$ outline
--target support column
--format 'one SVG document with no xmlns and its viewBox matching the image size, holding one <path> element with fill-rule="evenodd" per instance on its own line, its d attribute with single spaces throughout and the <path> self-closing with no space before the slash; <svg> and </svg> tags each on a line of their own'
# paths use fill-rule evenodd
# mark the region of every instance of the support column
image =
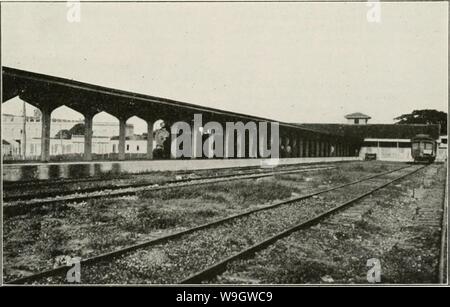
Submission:
<svg viewBox="0 0 450 307">
<path fill-rule="evenodd" d="M 118 160 L 125 160 L 125 152 L 126 132 L 126 119 L 122 118 L 119 118 L 119 135 L 118 154 Z"/>
<path fill-rule="evenodd" d="M 201 121 L 197 120 L 201 117 L 194 116 L 194 121 L 191 126 L 192 149 L 191 147 L 192 152 L 191 159 L 202 158 L 203 156 L 203 147 L 202 134 L 200 133 Z M 236 152 L 236 145 L 234 142 L 233 146 L 233 150 L 234 150 L 232 154 L 228 155 L 227 150 L 228 152 L 228 146 L 224 146 L 225 151 L 224 156 L 225 158 L 234 157 L 234 153 Z M 224 132 L 225 134 L 225 144 L 229 144 L 230 137 L 236 141 L 233 135 L 228 135 L 228 130 L 225 124 Z"/>
<path fill-rule="evenodd" d="M 298 144 L 298 157 L 303 157 L 303 141 L 300 137 L 297 142 Z"/>
<path fill-rule="evenodd" d="M 153 142 L 154 138 L 153 135 L 153 131 L 154 121 L 152 120 L 148 120 L 146 121 L 147 125 L 147 153 L 146 155 L 147 159 L 153 159 Z"/>
<path fill-rule="evenodd" d="M 84 141 L 84 160 L 89 161 L 93 160 L 92 159 L 92 141 L 93 129 L 92 131 L 93 125 L 93 114 L 84 114 L 84 119 L 85 117 L 84 124 L 85 122 Z"/>
<path fill-rule="evenodd" d="M 292 136 L 292 150 L 291 157 L 294 158 L 298 157 L 298 147 L 297 138 L 294 136 Z"/>
<path fill-rule="evenodd" d="M 320 156 L 320 141 L 316 141 L 316 147 L 315 145 L 316 151 L 316 152 L 315 156 L 318 157 Z"/>
<path fill-rule="evenodd" d="M 290 143 L 290 140 L 288 136 L 286 136 L 285 139 L 285 144 L 286 158 L 290 158 L 292 153 L 292 147 Z M 291 151 L 288 151 L 288 147 L 290 147 Z"/>
<path fill-rule="evenodd" d="M 24 160 L 26 160 L 27 142 L 26 124 L 27 122 L 26 107 L 26 103 L 27 102 L 23 101 L 23 117 L 22 136 L 22 141 L 21 145 L 22 145 L 21 155 L 22 155 Z"/>
<path fill-rule="evenodd" d="M 166 125 L 166 128 L 169 133 L 169 136 L 165 143 L 166 157 L 167 155 L 168 159 L 176 159 L 175 155 L 176 154 L 172 152 L 171 147 L 171 143 L 174 138 L 172 135 L 172 130 L 171 128 L 174 123 L 178 121 L 175 120 L 173 119 L 169 119 L 165 121 Z"/>
<path fill-rule="evenodd" d="M 41 140 L 41 161 L 44 162 L 48 162 L 50 159 L 50 139 L 51 117 L 51 109 L 47 106 L 43 106 L 41 109 L 41 115 L 42 113 L 41 121 L 42 125 Z"/>
<path fill-rule="evenodd" d="M 307 139 L 305 142 L 305 153 L 304 157 L 310 157 L 310 154 L 309 149 L 310 151 L 309 145 L 310 141 Z"/>
</svg>

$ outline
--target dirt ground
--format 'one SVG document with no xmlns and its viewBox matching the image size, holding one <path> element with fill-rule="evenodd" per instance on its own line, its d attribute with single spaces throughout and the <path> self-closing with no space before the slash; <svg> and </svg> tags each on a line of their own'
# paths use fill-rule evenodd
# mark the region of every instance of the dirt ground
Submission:
<svg viewBox="0 0 450 307">
<path fill-rule="evenodd" d="M 424 284 L 437 283 L 439 265 L 446 170 L 447 164 L 434 164 L 405 179 L 395 183 L 375 193 L 370 197 L 306 230 L 297 232 L 257 254 L 254 258 L 232 264 L 227 271 L 213 282 L 230 283 L 327 284 L 369 283 L 378 282 L 391 284 Z"/>
<path fill-rule="evenodd" d="M 60 265 L 67 256 L 85 258 L 126 246 L 227 216 L 252 208 L 273 203 L 277 201 L 304 194 L 324 188 L 349 182 L 371 174 L 381 173 L 404 165 L 397 163 L 382 163 L 376 162 L 361 162 L 341 164 L 338 168 L 297 174 L 281 175 L 253 180 L 240 180 L 204 186 L 192 187 L 170 190 L 141 192 L 137 196 L 112 199 L 100 199 L 74 204 L 65 204 L 57 208 L 44 208 L 34 210 L 25 215 L 8 218 L 4 222 L 4 274 L 6 280 L 23 276 Z"/>
</svg>

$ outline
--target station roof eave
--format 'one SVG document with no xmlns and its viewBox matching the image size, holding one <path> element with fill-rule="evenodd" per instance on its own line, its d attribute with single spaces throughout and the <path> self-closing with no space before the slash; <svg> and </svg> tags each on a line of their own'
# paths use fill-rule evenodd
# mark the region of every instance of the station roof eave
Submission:
<svg viewBox="0 0 450 307">
<path fill-rule="evenodd" d="M 340 137 L 338 134 L 302 127 L 297 125 L 266 118 L 249 115 L 212 108 L 169 99 L 125 91 L 58 77 L 7 67 L 2 67 L 2 103 L 17 96 L 29 103 L 40 108 L 47 107 L 51 110 L 63 105 L 67 106 L 83 114 L 95 114 L 102 111 L 107 112 L 117 117 L 127 118 L 135 115 L 145 120 L 149 119 L 170 118 L 181 120 L 196 113 L 209 114 L 212 118 L 216 117 L 232 121 L 278 122 L 280 127 L 284 127 L 324 136 Z"/>
<path fill-rule="evenodd" d="M 357 138 L 362 140 L 367 138 L 380 139 L 410 139 L 419 134 L 426 134 L 435 139 L 439 139 L 439 132 L 440 126 L 437 124 L 368 124 L 362 125 L 340 124 L 307 123 L 302 125 L 316 130 L 331 131 L 346 138 Z"/>
</svg>

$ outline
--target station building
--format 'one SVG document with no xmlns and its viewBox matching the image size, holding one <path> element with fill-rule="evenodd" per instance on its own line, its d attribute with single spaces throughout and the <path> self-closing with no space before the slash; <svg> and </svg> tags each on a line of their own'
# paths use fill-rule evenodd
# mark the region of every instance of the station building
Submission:
<svg viewBox="0 0 450 307">
<path fill-rule="evenodd" d="M 440 136 L 438 141 L 437 156 L 437 161 L 445 161 L 447 160 L 448 148 L 448 136 L 446 135 L 444 136 Z"/>
<path fill-rule="evenodd" d="M 23 138 L 24 116 L 4 113 L 2 116 L 2 137 L 7 140 L 19 140 Z M 113 137 L 119 134 L 119 123 L 109 122 L 94 121 L 92 129 L 94 134 L 92 135 Z M 25 125 L 27 138 L 41 138 L 41 114 L 37 112 L 32 116 L 26 116 L 26 121 Z M 51 118 L 52 121 L 50 131 L 50 135 L 53 136 L 57 134 L 60 130 L 69 130 L 77 124 L 84 124 L 84 119 L 71 119 Z M 134 130 L 134 126 L 131 124 L 126 124 L 126 135 L 129 136 L 133 134 Z"/>
<path fill-rule="evenodd" d="M 24 150 L 26 154 L 26 158 L 32 160 L 38 159 L 41 154 L 41 135 L 42 131 L 41 114 L 36 111 L 33 116 L 26 116 L 26 121 L 24 124 L 24 117 L 20 115 L 10 114 L 6 113 L 2 114 L 2 154 L 4 159 L 22 159 Z M 56 155 L 71 154 L 75 155 L 84 153 L 84 135 L 79 136 L 75 135 L 69 139 L 57 138 L 58 131 L 69 130 L 78 124 L 84 124 L 84 120 L 73 120 L 69 119 L 51 118 L 52 122 L 50 132 L 50 155 Z M 93 133 L 93 153 L 98 154 L 104 154 L 113 153 L 111 139 L 115 136 L 119 135 L 119 123 L 109 122 L 94 121 L 92 129 Z M 126 124 L 126 137 L 131 139 L 134 134 L 134 126 L 131 124 Z M 26 148 L 23 147 L 24 136 L 26 139 Z M 24 135 L 24 126 L 25 128 L 25 136 Z"/>
<path fill-rule="evenodd" d="M 26 143 L 34 146 L 30 151 L 43 162 L 49 162 L 56 155 L 78 154 L 84 161 L 92 161 L 95 155 L 110 154 L 117 155 L 117 160 L 122 161 L 131 158 L 130 154 L 145 154 L 147 160 L 152 160 L 156 137 L 154 127 L 158 121 L 163 121 L 168 128 L 175 122 L 184 121 L 191 130 L 200 129 L 192 119 L 199 114 L 203 117 L 204 122 L 214 122 L 224 127 L 227 122 L 246 124 L 255 124 L 257 136 L 259 129 L 267 129 L 267 123 L 275 123 L 279 130 L 279 136 L 272 139 L 272 145 L 279 150 L 281 158 L 302 158 L 297 161 L 305 161 L 311 158 L 320 161 L 364 159 L 368 154 L 380 160 L 411 161 L 410 146 L 410 139 L 418 134 L 427 134 L 439 141 L 439 125 L 390 125 L 368 124 L 370 116 L 360 113 L 353 113 L 346 116 L 347 124 L 296 124 L 206 107 L 189 103 L 101 86 L 7 67 L 2 67 L 3 83 L 3 103 L 15 97 L 19 98 L 39 110 L 39 118 L 31 119 L 26 118 L 27 127 L 36 125 L 32 132 L 40 136 L 29 135 L 27 128 Z M 69 141 L 55 135 L 61 128 L 53 130 L 59 120 L 52 118 L 52 112 L 63 105 L 83 115 L 83 137 L 73 136 Z M 94 117 L 101 112 L 105 112 L 117 118 L 119 124 L 106 130 L 110 135 L 97 135 Z M 18 144 L 25 137 L 16 134 L 25 122 L 16 121 L 15 118 L 2 118 L 2 136 L 11 135 Z M 130 117 L 138 117 L 147 123 L 146 138 L 138 139 L 129 134 L 126 122 Z M 209 156 L 192 147 L 189 157 L 194 159 Z M 237 137 L 232 137 L 230 147 L 233 151 L 228 157 L 237 157 L 236 152 Z M 247 150 L 238 158 L 264 158 L 259 152 L 256 157 Z M 1 145 L 11 154 L 13 145 L 9 139 L 3 138 L 7 142 Z M 235 128 L 231 127 L 226 129 L 232 135 L 236 133 Z M 240 135 L 241 143 L 250 143 L 241 139 L 250 137 Z M 30 136 L 34 140 L 28 143 Z M 197 139 L 202 137 L 195 133 Z M 266 143 L 269 138 L 261 140 Z"/>
<path fill-rule="evenodd" d="M 73 135 L 69 139 L 50 137 L 50 155 L 62 160 L 69 160 L 71 159 L 78 160 L 82 159 L 84 152 L 84 135 Z M 92 154 L 98 159 L 117 159 L 118 153 L 118 145 L 119 141 L 118 136 L 108 137 L 110 136 L 92 136 Z M 126 136 L 125 147 L 125 153 L 128 158 L 138 159 L 146 157 L 146 148 L 147 140 L 145 136 L 139 135 Z M 3 139 L 2 152 L 4 161 L 13 160 L 22 160 L 21 149 L 20 143 L 14 141 L 10 142 Z M 35 137 L 27 140 L 26 160 L 39 160 L 41 153 L 41 137 Z"/>
<path fill-rule="evenodd" d="M 301 124 L 302 126 L 323 131 L 333 132 L 341 136 L 358 138 L 362 141 L 359 153 L 360 159 L 365 159 L 369 156 L 379 160 L 408 162 L 413 161 L 411 154 L 411 139 L 418 134 L 426 134 L 435 139 L 438 143 L 438 152 L 437 161 L 442 161 L 447 159 L 447 137 L 439 135 L 440 129 L 440 125 L 434 124 L 427 125 L 423 124 L 369 124 L 368 121 L 371 117 L 362 113 L 357 112 L 344 116 L 347 120 L 347 124 L 324 124 L 320 123 L 312 124 Z"/>
</svg>

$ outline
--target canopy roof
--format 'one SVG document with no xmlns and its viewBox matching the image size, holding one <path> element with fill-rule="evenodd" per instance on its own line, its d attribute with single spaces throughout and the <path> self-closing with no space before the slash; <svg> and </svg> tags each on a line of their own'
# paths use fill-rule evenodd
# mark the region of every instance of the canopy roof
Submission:
<svg viewBox="0 0 450 307">
<path fill-rule="evenodd" d="M 203 114 L 203 121 L 235 122 L 240 121 L 246 122 L 250 121 L 259 122 L 276 122 L 275 120 L 212 108 L 164 98 L 124 91 L 53 76 L 7 67 L 2 68 L 3 102 L 18 96 L 26 102 L 39 108 L 48 108 L 52 110 L 63 105 L 67 106 L 85 115 L 94 114 L 104 111 L 120 119 L 126 119 L 133 116 L 137 116 L 145 120 L 153 120 L 162 119 L 170 121 L 192 120 L 194 114 L 199 113 Z M 301 131 L 309 135 L 336 136 L 336 134 L 312 129 L 289 123 L 279 122 L 281 128 L 286 128 L 293 131 Z"/>
<path fill-rule="evenodd" d="M 362 113 L 358 112 L 354 113 L 353 113 L 346 115 L 345 116 L 346 119 L 370 119 L 371 117 Z"/>
</svg>

